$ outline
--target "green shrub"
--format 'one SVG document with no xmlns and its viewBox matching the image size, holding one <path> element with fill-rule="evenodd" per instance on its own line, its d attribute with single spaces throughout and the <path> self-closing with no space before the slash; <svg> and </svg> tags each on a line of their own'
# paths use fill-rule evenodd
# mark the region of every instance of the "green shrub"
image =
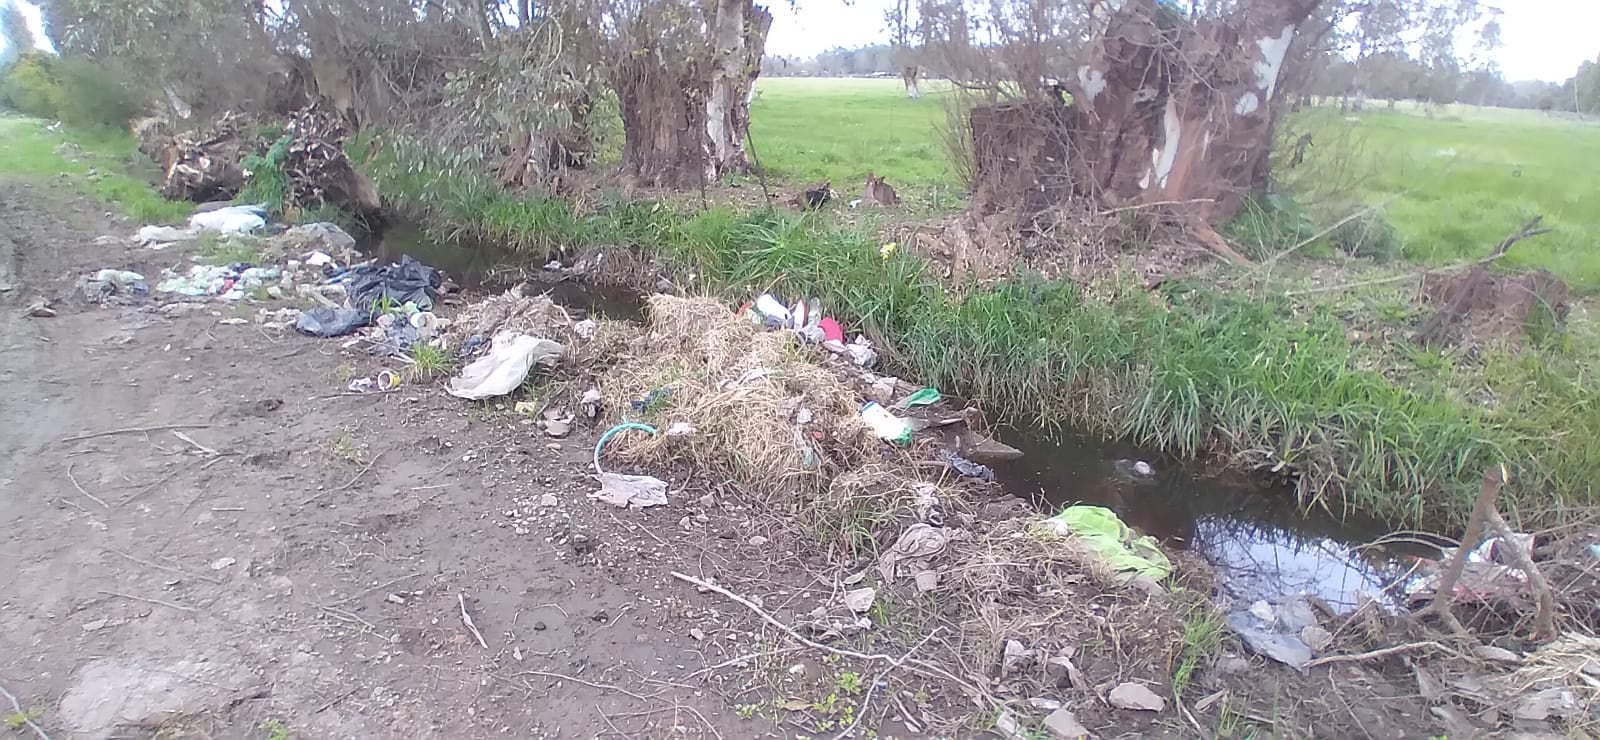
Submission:
<svg viewBox="0 0 1600 740">
<path fill-rule="evenodd" d="M 144 108 L 142 98 L 121 74 L 85 58 L 62 58 L 43 52 L 31 52 L 20 57 L 6 72 L 0 83 L 0 103 L 30 116 L 61 121 L 69 125 L 86 128 L 103 127 L 122 128 Z"/>
<path fill-rule="evenodd" d="M 1247 198 L 1234 218 L 1223 231 L 1252 259 L 1263 259 L 1291 248 L 1302 241 L 1315 235 L 1316 229 L 1311 219 L 1293 199 L 1284 194 L 1275 193 L 1256 198 Z"/>
<path fill-rule="evenodd" d="M 1369 258 L 1378 262 L 1386 262 L 1400 257 L 1403 250 L 1403 241 L 1395 227 L 1380 214 L 1371 212 L 1356 217 L 1334 228 L 1327 237 L 1334 248 L 1343 253 L 1353 257 Z"/>
</svg>

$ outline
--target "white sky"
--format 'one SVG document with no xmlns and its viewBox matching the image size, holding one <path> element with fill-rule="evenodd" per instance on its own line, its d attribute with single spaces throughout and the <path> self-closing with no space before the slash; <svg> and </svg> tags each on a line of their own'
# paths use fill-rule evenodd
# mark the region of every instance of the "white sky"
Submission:
<svg viewBox="0 0 1600 740">
<path fill-rule="evenodd" d="M 1582 61 L 1600 56 L 1600 0 L 1499 0 L 1498 5 L 1504 12 L 1501 18 L 1503 45 L 1496 55 L 1507 81 L 1542 79 L 1560 82 L 1572 76 Z M 889 42 L 883 14 L 890 5 L 889 0 L 796 0 L 793 6 L 785 0 L 770 0 L 774 21 L 766 47 L 769 54 L 806 58 L 834 47 L 852 47 Z"/>
<path fill-rule="evenodd" d="M 1582 61 L 1600 57 L 1600 0 L 1501 0 L 1503 45 L 1496 55 L 1507 81 L 1542 79 L 1560 82 L 1573 75 Z M 768 3 L 775 17 L 766 48 L 769 54 L 806 58 L 834 47 L 853 47 L 889 42 L 884 16 L 890 0 L 793 0 L 772 0 Z M 14 0 L 21 3 L 43 48 L 47 48 L 38 9 L 30 3 Z M 0 38 L 0 49 L 7 44 Z"/>
</svg>

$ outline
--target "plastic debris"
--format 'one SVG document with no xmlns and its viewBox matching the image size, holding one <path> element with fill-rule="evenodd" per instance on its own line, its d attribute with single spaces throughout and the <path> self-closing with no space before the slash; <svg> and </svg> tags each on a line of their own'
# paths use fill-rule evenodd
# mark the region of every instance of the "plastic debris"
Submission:
<svg viewBox="0 0 1600 740">
<path fill-rule="evenodd" d="M 898 418 L 878 403 L 869 401 L 861 406 L 860 413 L 861 417 L 880 439 L 899 445 L 910 444 L 912 431 L 903 419 Z"/>
<path fill-rule="evenodd" d="M 854 364 L 859 367 L 869 368 L 876 364 L 878 357 L 868 341 L 859 336 L 851 343 L 843 346 L 842 353 Z"/>
<path fill-rule="evenodd" d="M 335 337 L 347 335 L 370 323 L 370 314 L 354 309 L 342 308 L 333 308 L 322 306 L 303 312 L 296 320 L 294 325 L 297 331 L 309 335 L 321 337 Z"/>
<path fill-rule="evenodd" d="M 892 581 L 899 577 L 909 576 L 916 577 L 920 589 L 922 582 L 922 573 L 932 571 L 931 560 L 941 553 L 953 539 L 966 537 L 967 533 L 957 529 L 932 526 L 926 523 L 919 522 L 909 526 L 898 538 L 893 546 L 881 556 L 878 568 L 880 575 L 887 581 Z"/>
<path fill-rule="evenodd" d="M 114 297 L 125 298 L 147 296 L 150 291 L 143 275 L 135 272 L 107 268 L 80 278 L 77 287 L 89 301 L 103 303 Z"/>
<path fill-rule="evenodd" d="M 1066 525 L 1072 536 L 1084 542 L 1115 570 L 1133 575 L 1149 577 L 1158 581 L 1167 577 L 1172 572 L 1172 565 L 1154 538 L 1147 536 L 1138 536 L 1111 510 L 1103 507 L 1087 505 L 1069 506 L 1054 517 Z"/>
<path fill-rule="evenodd" d="M 192 229 L 230 233 L 251 233 L 263 229 L 266 225 L 267 209 L 260 205 L 246 205 L 242 206 L 230 206 L 192 215 L 189 220 L 189 224 Z"/>
<path fill-rule="evenodd" d="M 856 613 L 865 613 L 871 609 L 875 600 L 875 589 L 866 587 L 845 592 L 843 598 L 847 608 Z"/>
<path fill-rule="evenodd" d="M 593 337 L 597 329 L 597 324 L 593 320 L 585 319 L 574 324 L 572 328 L 574 334 L 580 338 L 587 340 Z"/>
<path fill-rule="evenodd" d="M 354 238 L 337 225 L 329 222 L 318 222 L 294 226 L 285 232 L 285 236 L 303 244 L 320 243 L 328 249 L 338 252 L 353 250 L 357 243 Z M 319 266 L 308 259 L 308 264 Z M 325 253 L 322 257 L 329 257 Z"/>
<path fill-rule="evenodd" d="M 1314 613 L 1305 599 L 1297 597 L 1284 604 L 1275 606 L 1263 600 L 1256 601 L 1246 609 L 1233 611 L 1225 615 L 1225 622 L 1252 651 L 1297 670 L 1303 670 L 1313 656 L 1314 648 L 1304 638 L 1310 636 L 1314 641 L 1321 642 L 1316 631 L 1321 629 Z"/>
<path fill-rule="evenodd" d="M 535 365 L 552 365 L 564 353 L 564 347 L 559 343 L 546 339 L 509 332 L 496 335 L 491 342 L 489 352 L 466 366 L 459 377 L 451 379 L 446 391 L 456 397 L 473 400 L 505 395 L 520 386 Z"/>
<path fill-rule="evenodd" d="M 905 410 L 916 407 L 929 406 L 942 401 L 942 395 L 936 388 L 924 387 L 914 392 L 891 407 L 896 410 Z"/>
<path fill-rule="evenodd" d="M 350 382 L 347 387 L 348 391 L 355 393 L 381 392 L 397 389 L 401 384 L 399 376 L 390 370 L 385 369 L 379 371 L 375 376 L 358 378 Z"/>
<path fill-rule="evenodd" d="M 601 435 L 594 448 L 592 461 L 601 481 L 601 489 L 589 496 L 594 499 L 609 503 L 620 508 L 643 508 L 668 504 L 667 483 L 651 476 L 619 474 L 602 471 L 599 460 L 603 447 L 616 434 L 630 430 L 640 430 L 654 435 L 658 433 L 655 428 L 640 423 L 624 423 L 611 428 Z"/>
<path fill-rule="evenodd" d="M 135 241 L 141 245 L 155 249 L 162 249 L 173 243 L 194 238 L 196 234 L 193 230 L 161 225 L 147 225 L 140 228 L 135 237 Z"/>
<path fill-rule="evenodd" d="M 818 327 L 822 332 L 824 341 L 838 342 L 842 345 L 845 338 L 842 327 L 837 320 L 832 317 L 823 317 L 818 323 Z"/>
<path fill-rule="evenodd" d="M 397 306 L 412 304 L 422 311 L 430 311 L 437 297 L 441 279 L 437 272 L 409 256 L 404 256 L 400 262 L 383 266 L 363 265 L 350 269 L 341 279 L 347 283 L 347 290 L 351 304 L 358 309 L 370 310 L 382 301 Z"/>
<path fill-rule="evenodd" d="M 952 451 L 946 450 L 941 452 L 941 459 L 960 475 L 986 482 L 995 482 L 996 478 L 993 470 L 986 466 L 972 461 Z"/>
</svg>

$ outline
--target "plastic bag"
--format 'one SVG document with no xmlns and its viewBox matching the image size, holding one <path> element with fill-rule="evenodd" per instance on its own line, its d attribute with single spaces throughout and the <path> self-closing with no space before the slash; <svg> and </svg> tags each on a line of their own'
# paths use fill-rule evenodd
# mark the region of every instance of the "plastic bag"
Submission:
<svg viewBox="0 0 1600 740">
<path fill-rule="evenodd" d="M 349 297 L 353 306 L 370 311 L 380 301 L 386 299 L 396 306 L 412 303 L 422 311 L 430 311 L 438 295 L 437 289 L 442 280 L 435 270 L 406 255 L 400 262 L 382 266 L 364 265 L 351 269 L 347 276 Z"/>
<path fill-rule="evenodd" d="M 467 365 L 459 377 L 451 379 L 446 391 L 456 397 L 474 400 L 504 395 L 518 388 L 535 364 L 553 364 L 565 350 L 561 343 L 517 333 L 502 333 L 493 339 L 488 353 Z"/>
<path fill-rule="evenodd" d="M 265 228 L 267 212 L 264 207 L 257 205 L 231 206 L 195 214 L 189 218 L 190 228 L 228 233 L 251 233 Z"/>
<path fill-rule="evenodd" d="M 1171 574 L 1172 566 L 1154 538 L 1148 536 L 1136 537 L 1123 521 L 1112 511 L 1103 507 L 1084 505 L 1067 507 L 1053 519 L 1065 523 L 1070 534 L 1088 545 L 1114 569 L 1160 580 Z"/>
<path fill-rule="evenodd" d="M 295 323 L 295 328 L 302 333 L 322 337 L 336 337 L 349 334 L 369 324 L 370 318 L 369 314 L 355 309 L 322 307 L 318 307 L 303 312 Z"/>
</svg>

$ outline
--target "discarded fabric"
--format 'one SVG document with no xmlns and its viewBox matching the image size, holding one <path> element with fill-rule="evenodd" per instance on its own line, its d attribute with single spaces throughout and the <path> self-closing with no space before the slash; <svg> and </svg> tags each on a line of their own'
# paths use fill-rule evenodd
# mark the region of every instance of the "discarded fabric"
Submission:
<svg viewBox="0 0 1600 740">
<path fill-rule="evenodd" d="M 295 328 L 301 333 L 321 337 L 335 337 L 347 335 L 369 324 L 370 317 L 367 313 L 354 309 L 321 306 L 304 312 L 295 320 Z"/>
<path fill-rule="evenodd" d="M 623 508 L 642 508 L 667 504 L 667 483 L 650 476 L 620 474 L 602 471 L 599 460 L 603 447 L 615 435 L 627 430 L 641 430 L 653 435 L 658 433 L 656 429 L 648 425 L 637 423 L 624 423 L 609 429 L 600 436 L 593 451 L 592 461 L 601 482 L 601 488 L 589 497 Z"/>
<path fill-rule="evenodd" d="M 954 470 L 962 476 L 992 483 L 996 480 L 993 470 L 986 466 L 967 459 L 952 451 L 943 450 L 940 457 Z"/>
<path fill-rule="evenodd" d="M 545 339 L 509 332 L 496 335 L 492 341 L 489 352 L 466 366 L 459 377 L 451 379 L 446 391 L 456 397 L 474 400 L 504 395 L 519 387 L 534 366 L 539 364 L 552 365 L 565 350 L 560 343 Z"/>
<path fill-rule="evenodd" d="M 266 226 L 267 211 L 265 207 L 260 205 L 227 206 L 210 211 L 195 214 L 189 218 L 189 226 L 194 229 L 227 233 L 250 233 L 260 230 Z"/>
<path fill-rule="evenodd" d="M 929 406 L 942 401 L 942 396 L 936 388 L 924 387 L 914 392 L 904 399 L 894 404 L 892 408 L 896 410 L 907 410 L 914 407 Z"/>
<path fill-rule="evenodd" d="M 1065 524 L 1073 537 L 1085 543 L 1115 570 L 1158 580 L 1166 578 L 1172 572 L 1172 565 L 1153 537 L 1137 535 L 1111 510 L 1103 507 L 1087 505 L 1069 506 L 1052 518 Z"/>
</svg>

